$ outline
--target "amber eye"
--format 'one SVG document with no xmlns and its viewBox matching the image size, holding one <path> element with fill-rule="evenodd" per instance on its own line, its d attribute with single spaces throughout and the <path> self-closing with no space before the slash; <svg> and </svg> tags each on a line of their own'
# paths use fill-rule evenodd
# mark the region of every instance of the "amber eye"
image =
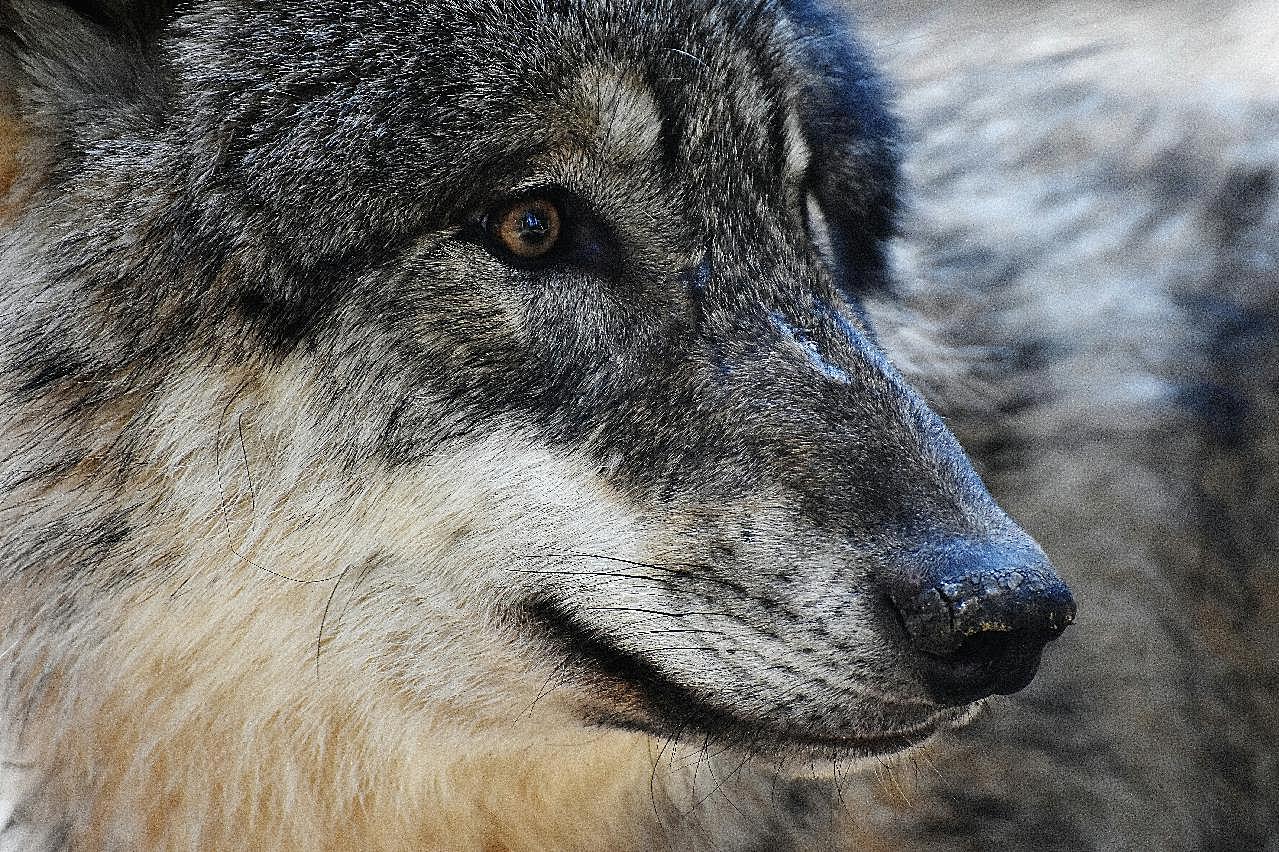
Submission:
<svg viewBox="0 0 1279 852">
<path fill-rule="evenodd" d="M 561 232 L 561 216 L 556 204 L 541 198 L 522 199 L 503 208 L 494 216 L 490 218 L 490 230 L 494 238 L 508 251 L 516 257 L 526 260 L 536 260 L 546 256 L 554 247 Z"/>
</svg>

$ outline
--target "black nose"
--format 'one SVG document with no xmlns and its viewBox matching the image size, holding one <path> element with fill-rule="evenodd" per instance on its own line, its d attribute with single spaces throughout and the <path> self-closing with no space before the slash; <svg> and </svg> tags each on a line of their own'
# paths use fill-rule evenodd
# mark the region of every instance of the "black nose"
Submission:
<svg viewBox="0 0 1279 852">
<path fill-rule="evenodd" d="M 993 694 L 1010 694 L 1024 688 L 1036 674 L 1044 645 L 1058 636 L 1074 620 L 1076 609 L 1071 593 L 1037 548 L 1025 546 L 1006 547 L 962 540 L 915 554 L 920 558 L 889 583 L 889 597 L 914 653 L 925 687 L 934 700 L 958 706 Z"/>
</svg>

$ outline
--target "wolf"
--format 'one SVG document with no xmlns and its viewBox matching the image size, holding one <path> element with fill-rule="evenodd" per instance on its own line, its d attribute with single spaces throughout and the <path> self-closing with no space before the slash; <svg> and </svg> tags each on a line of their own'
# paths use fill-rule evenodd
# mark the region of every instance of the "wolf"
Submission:
<svg viewBox="0 0 1279 852">
<path fill-rule="evenodd" d="M 0 266 L 4 280 L 2 593 L 10 762 L 24 769 L 4 842 L 37 849 L 284 848 L 818 848 L 842 843 L 837 787 L 807 779 L 909 749 L 967 721 L 987 697 L 1023 689 L 1076 610 L 1040 547 L 992 499 L 951 433 L 885 356 L 864 302 L 890 288 L 884 249 L 894 230 L 898 131 L 876 73 L 839 17 L 811 3 L 659 2 L 50 3 L 15 0 L 4 7 L 6 187 Z"/>
<path fill-rule="evenodd" d="M 1089 45 L 1068 3 L 1037 11 L 1075 38 L 973 41 L 1004 8 L 862 10 L 907 92 L 901 104 L 923 138 L 901 172 L 902 132 L 879 76 L 839 10 L 791 2 L 557 2 L 12 2 L 0 6 L 0 267 L 2 271 L 0 654 L 13 812 L 0 837 L 5 848 L 751 849 L 882 848 L 1275 848 L 1275 635 L 1276 189 L 1272 106 L 1243 91 L 1182 100 L 1169 127 L 1143 109 L 1170 96 L 1136 86 L 1116 47 Z M 1000 498 L 1060 555 L 1092 621 L 1065 633 L 1070 653 L 1025 693 L 1045 647 L 1074 619 L 1074 600 L 1036 542 L 1000 508 L 933 407 L 945 410 Z M 916 338 L 930 324 L 977 364 L 960 370 Z M 996 129 L 1036 110 L 1061 110 L 1011 144 Z M 1158 21 L 1130 10 L 1110 25 L 1158 39 Z M 1080 78 L 1120 80 L 1080 96 Z M 910 179 L 925 187 L 913 206 L 901 203 Z M 952 732 L 1005 693 L 998 711 Z"/>
</svg>

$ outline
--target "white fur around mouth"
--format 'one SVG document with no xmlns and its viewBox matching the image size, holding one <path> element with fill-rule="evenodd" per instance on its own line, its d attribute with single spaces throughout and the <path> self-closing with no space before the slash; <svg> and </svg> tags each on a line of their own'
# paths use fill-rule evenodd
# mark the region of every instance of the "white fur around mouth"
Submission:
<svg viewBox="0 0 1279 852">
<path fill-rule="evenodd" d="M 608 727 L 636 730 L 660 737 L 678 737 L 693 731 L 752 752 L 786 757 L 801 753 L 820 759 L 840 760 L 878 758 L 912 749 L 944 730 L 960 726 L 973 716 L 973 708 L 937 708 L 893 730 L 842 735 L 810 732 L 790 727 L 778 720 L 745 718 L 662 672 L 642 656 L 619 649 L 597 633 L 585 628 L 551 601 L 531 603 L 525 613 L 573 664 L 585 666 L 588 674 L 622 686 L 630 695 L 621 704 L 605 701 L 586 710 L 587 721 Z"/>
</svg>

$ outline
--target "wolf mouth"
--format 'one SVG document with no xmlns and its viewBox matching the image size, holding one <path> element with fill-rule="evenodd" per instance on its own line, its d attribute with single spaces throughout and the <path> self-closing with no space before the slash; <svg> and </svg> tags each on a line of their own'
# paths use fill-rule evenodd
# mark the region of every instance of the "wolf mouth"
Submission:
<svg viewBox="0 0 1279 852">
<path fill-rule="evenodd" d="M 587 721 L 596 724 L 674 738 L 696 732 L 726 744 L 739 745 L 754 752 L 801 753 L 811 756 L 839 759 L 878 757 L 907 750 L 926 741 L 940 731 L 958 725 L 970 713 L 968 708 L 948 708 L 897 730 L 846 736 L 822 735 L 741 716 L 714 703 L 661 672 L 654 664 L 613 644 L 599 630 L 585 625 L 552 600 L 540 599 L 524 606 L 525 618 L 572 663 L 586 668 L 606 685 L 616 687 L 606 706 L 597 706 L 587 712 Z"/>
</svg>

